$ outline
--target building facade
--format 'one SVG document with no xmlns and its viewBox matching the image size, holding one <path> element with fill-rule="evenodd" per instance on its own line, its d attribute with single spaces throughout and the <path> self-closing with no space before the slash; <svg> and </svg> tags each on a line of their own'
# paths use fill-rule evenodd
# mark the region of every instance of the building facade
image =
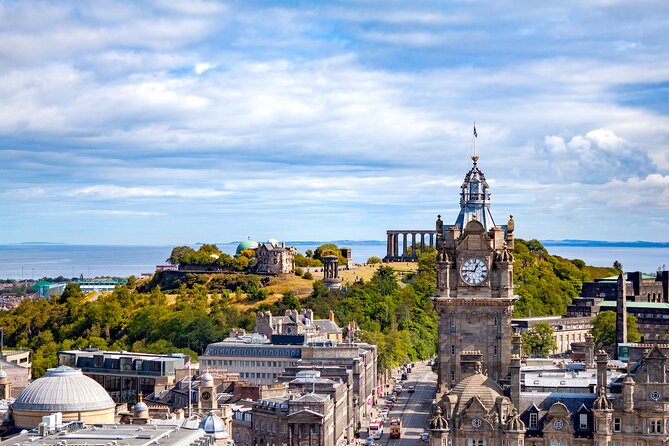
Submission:
<svg viewBox="0 0 669 446">
<path fill-rule="evenodd" d="M 525 373 L 525 390 L 522 385 L 521 340 L 519 334 L 511 335 L 511 313 L 513 309 L 513 218 L 504 226 L 496 227 L 489 210 L 489 191 L 483 175 L 477 167 L 478 157 L 473 157 L 474 165 L 462 184 L 460 213 L 454 226 L 444 227 L 440 217 L 437 221 L 437 292 L 434 298 L 439 314 L 439 395 L 430 423 L 430 446 L 595 446 L 657 446 L 669 443 L 669 344 L 625 345 L 631 361 L 619 373 L 613 370 L 620 361 L 610 361 L 605 351 L 591 352 L 594 346 L 592 336 L 584 336 L 584 366 L 596 366 L 590 371 L 584 367 L 584 376 L 579 377 L 565 370 L 562 376 L 544 377 L 542 373 Z M 632 283 L 632 295 L 645 295 L 643 302 L 628 302 L 626 294 L 629 287 L 621 277 L 615 289 L 615 296 L 610 302 L 613 310 L 624 313 L 635 305 L 663 305 L 659 284 L 649 284 L 654 291 L 637 293 Z M 618 343 L 624 342 L 624 317 L 617 317 Z M 599 303 L 600 296 L 591 296 L 594 307 Z"/>
<path fill-rule="evenodd" d="M 267 274 L 293 274 L 295 269 L 294 256 L 297 251 L 295 247 L 286 247 L 284 242 L 280 245 L 277 243 L 262 243 L 255 250 L 256 260 L 257 258 L 256 272 Z"/>
<path fill-rule="evenodd" d="M 490 211 L 490 190 L 484 175 L 477 165 L 478 157 L 473 157 L 473 166 L 467 174 L 461 187 L 460 200 L 460 212 L 454 225 L 445 225 L 439 215 L 436 224 L 437 270 L 437 291 L 434 300 L 439 317 L 439 360 L 438 386 L 441 391 L 451 388 L 464 377 L 460 367 L 462 351 L 480 351 L 482 355 L 482 366 L 495 381 L 508 377 L 511 351 L 511 318 L 516 297 L 513 293 L 513 274 L 514 222 L 511 217 L 505 226 L 496 226 Z"/>
<path fill-rule="evenodd" d="M 126 352 L 102 351 L 95 349 L 61 351 L 58 353 L 59 365 L 63 365 L 77 368 L 100 384 L 110 395 L 116 403 L 134 403 L 138 401 L 140 393 L 147 395 L 159 392 L 169 386 L 174 385 L 177 371 L 184 368 L 188 357 L 182 354 L 163 355 Z"/>
</svg>

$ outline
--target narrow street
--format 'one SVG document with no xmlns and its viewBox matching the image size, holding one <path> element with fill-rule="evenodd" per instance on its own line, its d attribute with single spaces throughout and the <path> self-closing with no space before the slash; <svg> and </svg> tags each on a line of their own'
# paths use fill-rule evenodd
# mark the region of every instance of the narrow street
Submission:
<svg viewBox="0 0 669 446">
<path fill-rule="evenodd" d="M 408 374 L 408 380 L 400 381 L 400 375 L 396 371 L 392 374 L 397 383 L 402 383 L 403 389 L 384 424 L 384 432 L 382 438 L 375 443 L 385 446 L 415 446 L 422 443 L 419 436 L 427 431 L 428 419 L 432 402 L 435 396 L 436 388 L 436 375 L 427 364 L 427 360 L 415 363 L 412 373 Z M 398 417 L 402 419 L 404 429 L 400 439 L 389 439 L 390 419 Z M 409 393 L 408 389 L 410 385 L 415 385 L 415 392 Z"/>
</svg>

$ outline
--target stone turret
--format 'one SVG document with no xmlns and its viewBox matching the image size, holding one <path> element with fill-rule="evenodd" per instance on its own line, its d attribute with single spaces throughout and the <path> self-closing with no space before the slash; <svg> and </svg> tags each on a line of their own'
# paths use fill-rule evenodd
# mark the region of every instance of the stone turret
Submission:
<svg viewBox="0 0 669 446">
<path fill-rule="evenodd" d="M 608 383 L 607 376 L 608 361 L 608 357 L 607 353 L 603 350 L 598 350 L 596 359 L 597 367 L 597 387 L 598 389 L 602 387 L 606 389 Z"/>
<path fill-rule="evenodd" d="M 520 407 L 521 379 L 521 360 L 520 355 L 514 354 L 511 356 L 510 373 L 510 382 L 511 390 L 510 394 L 511 400 L 516 409 Z"/>
<path fill-rule="evenodd" d="M 448 444 L 449 430 L 449 424 L 446 418 L 442 415 L 442 411 L 441 407 L 437 405 L 435 414 L 430 421 L 430 429 L 429 446 L 445 446 Z"/>
<path fill-rule="evenodd" d="M 623 410 L 630 412 L 634 410 L 634 400 L 635 382 L 631 375 L 628 374 L 623 382 Z"/>
<path fill-rule="evenodd" d="M 584 360 L 586 368 L 595 368 L 595 359 L 594 348 L 595 344 L 593 335 L 587 334 L 585 336 L 585 360 Z"/>
<path fill-rule="evenodd" d="M 521 420 L 516 408 L 514 408 L 507 422 L 505 427 L 506 437 L 508 441 L 507 444 L 510 446 L 522 446 L 526 430 L 526 427 L 523 421 Z"/>
</svg>

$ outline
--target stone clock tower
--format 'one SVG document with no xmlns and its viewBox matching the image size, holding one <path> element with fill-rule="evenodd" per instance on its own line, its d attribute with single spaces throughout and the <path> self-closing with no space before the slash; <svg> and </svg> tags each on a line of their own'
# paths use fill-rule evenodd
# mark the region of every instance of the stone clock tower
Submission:
<svg viewBox="0 0 669 446">
<path fill-rule="evenodd" d="M 488 377 L 497 382 L 508 379 L 512 348 L 511 316 L 516 298 L 513 292 L 513 271 L 514 223 L 511 216 L 506 225 L 496 226 L 490 211 L 490 191 L 484 175 L 477 166 L 478 156 L 472 156 L 473 166 L 467 174 L 461 187 L 460 212 L 454 226 L 445 226 L 439 215 L 436 223 L 437 251 L 437 290 L 434 299 L 439 316 L 439 391 L 443 392 L 474 372 L 478 366 Z M 468 358 L 478 358 L 470 365 Z"/>
</svg>

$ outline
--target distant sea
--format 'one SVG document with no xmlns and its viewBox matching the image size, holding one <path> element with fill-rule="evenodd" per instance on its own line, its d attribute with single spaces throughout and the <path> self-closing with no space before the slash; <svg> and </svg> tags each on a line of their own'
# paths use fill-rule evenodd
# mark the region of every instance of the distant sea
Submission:
<svg viewBox="0 0 669 446">
<path fill-rule="evenodd" d="M 172 246 L 112 246 L 49 244 L 13 244 L 0 246 L 0 278 L 25 279 L 62 276 L 69 277 L 128 276 L 154 272 L 156 264 L 164 264 L 171 251 Z M 632 271 L 655 272 L 663 263 L 669 268 L 669 246 L 602 246 L 601 242 L 586 243 L 575 241 L 545 241 L 549 253 L 572 259 L 577 258 L 584 260 L 588 265 L 609 266 L 616 260 L 621 262 L 625 270 Z M 386 241 L 346 241 L 332 241 L 339 246 L 351 247 L 354 262 L 363 263 L 371 256 L 384 257 L 386 249 Z M 326 242 L 287 242 L 303 253 L 308 249 L 314 250 L 318 246 Z M 234 254 L 238 242 L 216 244 L 225 253 Z"/>
</svg>

